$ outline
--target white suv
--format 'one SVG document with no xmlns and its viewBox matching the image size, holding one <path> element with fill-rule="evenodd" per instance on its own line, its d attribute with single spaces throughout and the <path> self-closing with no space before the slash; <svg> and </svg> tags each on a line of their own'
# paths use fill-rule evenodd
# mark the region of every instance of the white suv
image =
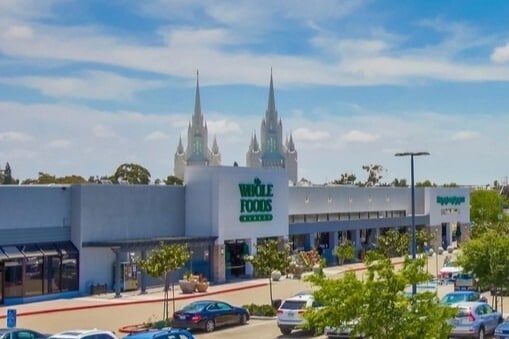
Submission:
<svg viewBox="0 0 509 339">
<path fill-rule="evenodd" d="M 283 334 L 286 335 L 290 334 L 292 330 L 299 326 L 304 324 L 305 320 L 303 316 L 305 309 L 311 307 L 316 307 L 318 306 L 314 300 L 313 296 L 310 294 L 298 294 L 298 295 L 288 298 L 283 301 L 278 309 L 277 314 L 277 324 Z"/>
<path fill-rule="evenodd" d="M 79 330 L 69 330 L 52 335 L 46 339 L 119 339 L 113 332 L 105 330 L 92 329 L 86 330 L 81 329 Z"/>
</svg>

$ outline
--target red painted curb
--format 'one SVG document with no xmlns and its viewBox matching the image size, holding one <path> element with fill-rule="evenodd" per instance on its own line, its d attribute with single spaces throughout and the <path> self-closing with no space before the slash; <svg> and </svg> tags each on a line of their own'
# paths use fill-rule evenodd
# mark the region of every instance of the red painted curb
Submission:
<svg viewBox="0 0 509 339">
<path fill-rule="evenodd" d="M 108 304 L 99 304 L 82 306 L 78 306 L 63 308 L 42 310 L 38 311 L 27 312 L 17 313 L 17 317 L 61 312 L 70 311 L 82 310 L 107 307 L 112 307 L 129 305 L 151 303 L 160 302 L 164 301 L 164 298 L 158 298 L 158 299 L 130 301 Z M 234 292 L 248 289 L 260 287 L 269 285 L 266 283 L 252 284 L 254 285 L 231 288 L 223 290 L 206 293 L 192 294 L 176 297 L 175 296 L 175 300 L 183 300 L 201 297 L 202 296 L 214 295 L 224 293 Z M 7 315 L 0 315 L 0 319 L 5 319 Z M 171 298 L 168 300 L 172 300 Z"/>
</svg>

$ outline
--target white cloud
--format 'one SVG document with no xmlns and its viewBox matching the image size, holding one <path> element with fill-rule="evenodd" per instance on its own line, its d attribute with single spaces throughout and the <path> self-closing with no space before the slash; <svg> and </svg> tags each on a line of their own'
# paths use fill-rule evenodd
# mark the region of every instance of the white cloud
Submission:
<svg viewBox="0 0 509 339">
<path fill-rule="evenodd" d="M 114 138 L 118 137 L 118 135 L 114 130 L 112 127 L 101 124 L 96 124 L 92 129 L 94 136 L 98 138 Z"/>
<path fill-rule="evenodd" d="M 509 43 L 506 44 L 506 45 L 495 48 L 491 55 L 491 59 L 493 62 L 500 63 L 504 63 L 508 61 L 509 61 Z"/>
<path fill-rule="evenodd" d="M 357 130 L 353 130 L 340 137 L 341 141 L 352 142 L 358 142 L 365 143 L 372 142 L 378 139 L 378 136 L 373 134 L 362 132 Z"/>
<path fill-rule="evenodd" d="M 474 139 L 479 137 L 479 133 L 472 131 L 460 131 L 452 135 L 451 139 L 454 141 L 461 141 Z"/>
<path fill-rule="evenodd" d="M 100 71 L 87 71 L 73 77 L 24 77 L 6 78 L 0 79 L 0 83 L 21 85 L 31 88 L 37 89 L 45 95 L 58 98 L 80 98 L 102 100 L 116 100 L 118 101 L 131 99 L 135 92 L 151 89 L 161 86 L 161 82 L 155 81 L 149 81 L 124 77 L 113 73 Z"/>
<path fill-rule="evenodd" d="M 293 138 L 297 142 L 308 142 L 325 141 L 329 139 L 330 139 L 330 134 L 328 131 L 318 130 L 311 130 L 307 128 L 296 128 L 292 133 Z"/>
<path fill-rule="evenodd" d="M 168 135 L 161 131 L 155 131 L 145 136 L 144 140 L 149 141 L 155 141 L 159 140 L 168 139 Z"/>
<path fill-rule="evenodd" d="M 11 131 L 7 131 L 5 132 L 0 132 L 0 142 L 24 142 L 32 140 L 33 138 L 31 135 L 23 132 Z"/>
<path fill-rule="evenodd" d="M 21 40 L 25 39 L 29 40 L 33 38 L 33 33 L 32 29 L 28 26 L 24 25 L 15 25 L 8 27 L 8 28 L 3 34 L 4 37 L 8 39 L 21 39 Z"/>
<path fill-rule="evenodd" d="M 222 135 L 239 134 L 241 133 L 241 129 L 238 123 L 227 119 L 222 119 L 218 120 L 207 120 L 207 125 L 210 135 Z"/>
<path fill-rule="evenodd" d="M 48 144 L 49 147 L 53 149 L 66 149 L 70 147 L 71 145 L 71 141 L 66 139 L 54 139 L 56 140 L 51 140 Z"/>
</svg>

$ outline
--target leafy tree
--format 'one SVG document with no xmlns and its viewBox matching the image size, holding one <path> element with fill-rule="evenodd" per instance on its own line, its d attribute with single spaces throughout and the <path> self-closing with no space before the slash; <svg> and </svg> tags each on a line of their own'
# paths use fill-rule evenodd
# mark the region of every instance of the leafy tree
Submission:
<svg viewBox="0 0 509 339">
<path fill-rule="evenodd" d="M 27 179 L 22 182 L 22 184 L 39 184 L 43 185 L 54 184 L 82 184 L 88 182 L 82 177 L 77 175 L 73 175 L 61 177 L 57 177 L 53 175 L 43 172 L 38 172 L 38 179 Z"/>
<path fill-rule="evenodd" d="M 291 261 L 290 252 L 290 248 L 288 244 L 282 244 L 276 240 L 268 240 L 256 245 L 256 255 L 246 257 L 246 261 L 251 263 L 256 273 L 262 276 L 268 276 L 269 280 L 269 284 L 271 305 L 273 304 L 272 285 L 271 273 L 275 270 L 279 270 L 283 273 L 287 272 L 290 266 Z"/>
<path fill-rule="evenodd" d="M 169 298 L 168 294 L 169 278 L 170 273 L 182 268 L 191 257 L 191 252 L 187 244 L 186 245 L 178 244 L 166 244 L 162 241 L 158 248 L 154 249 L 146 260 L 136 259 L 137 263 L 142 270 L 153 277 L 161 279 L 164 283 L 164 297 L 163 316 L 165 320 L 169 320 L 169 311 L 168 302 Z M 175 311 L 175 295 L 172 299 L 173 303 L 173 311 Z M 172 286 L 172 290 L 174 294 L 174 289 Z"/>
<path fill-rule="evenodd" d="M 183 185 L 183 180 L 175 176 L 171 175 L 170 174 L 164 181 L 166 185 Z"/>
<path fill-rule="evenodd" d="M 427 179 L 427 180 L 420 182 L 418 182 L 414 185 L 417 187 L 436 187 L 436 184 L 432 183 L 431 181 Z"/>
<path fill-rule="evenodd" d="M 474 228 L 479 225 L 490 224 L 496 224 L 502 221 L 507 221 L 508 218 L 503 209 L 509 207 L 509 201 L 503 196 L 496 191 L 492 190 L 476 190 L 470 193 L 470 220 L 474 223 Z"/>
<path fill-rule="evenodd" d="M 455 308 L 441 305 L 435 292 L 427 291 L 410 296 L 406 295 L 405 291 L 408 286 L 426 281 L 431 277 L 424 269 L 427 258 L 423 257 L 412 261 L 407 255 L 401 270 L 395 270 L 391 260 L 370 250 L 366 257 L 367 273 L 360 281 L 355 272 L 346 272 L 342 278 L 336 279 L 313 275 L 306 279 L 318 287 L 313 293 L 316 301 L 325 307 L 308 309 L 304 315 L 306 322 L 305 327 L 320 333 L 326 326 L 344 329 L 351 328 L 351 337 L 363 336 L 367 338 L 388 339 L 447 338 L 452 328 L 447 321 L 455 316 L 457 312 Z"/>
<path fill-rule="evenodd" d="M 391 184 L 392 186 L 397 187 L 408 187 L 408 185 L 407 180 L 403 178 L 401 179 L 399 179 L 395 178 Z"/>
<path fill-rule="evenodd" d="M 401 256 L 407 253 L 410 245 L 411 240 L 411 236 L 409 232 L 405 232 L 403 233 L 398 230 L 391 228 L 382 234 L 378 235 L 377 240 L 377 248 L 378 252 L 389 258 L 396 256 Z"/>
<path fill-rule="evenodd" d="M 428 247 L 430 245 L 431 241 L 433 241 L 435 237 L 434 233 L 427 232 L 423 229 L 419 229 L 421 230 L 416 230 L 416 247 L 417 253 L 423 253 L 425 249 L 424 247 L 424 243 L 428 243 Z"/>
<path fill-rule="evenodd" d="M 17 182 L 12 177 L 11 169 L 9 163 L 7 162 L 4 169 L 3 176 L 0 171 L 1 178 L 0 176 L 2 184 L 5 185 L 15 184 Z"/>
<path fill-rule="evenodd" d="M 338 258 L 340 265 L 342 265 L 345 261 L 346 260 L 350 260 L 354 258 L 355 256 L 355 247 L 351 241 L 348 240 L 343 242 L 340 245 L 335 248 L 334 253 Z"/>
<path fill-rule="evenodd" d="M 474 276 L 478 279 L 480 286 L 489 287 L 501 287 L 509 289 L 509 236 L 506 229 L 505 233 L 495 229 L 488 229 L 476 238 L 469 241 L 462 246 L 462 250 L 457 259 L 458 264 L 467 272 L 472 272 Z M 507 225 L 504 227 L 507 229 Z"/>
<path fill-rule="evenodd" d="M 384 169 L 382 165 L 374 164 L 368 164 L 370 165 L 366 165 L 362 166 L 362 169 L 367 172 L 368 177 L 365 183 L 360 183 L 360 186 L 377 186 L 380 182 L 383 177 L 381 174 L 382 173 Z"/>
<path fill-rule="evenodd" d="M 117 168 L 112 181 L 115 183 L 119 183 L 126 180 L 129 184 L 149 184 L 151 175 L 149 171 L 145 168 L 137 164 L 131 163 L 124 163 Z"/>
<path fill-rule="evenodd" d="M 458 185 L 456 183 L 452 182 L 450 183 L 445 183 L 444 182 L 443 187 L 458 187 Z"/>
<path fill-rule="evenodd" d="M 335 179 L 337 180 L 332 181 L 332 184 L 346 185 L 351 185 L 355 183 L 356 177 L 353 173 L 342 173 L 340 179 Z"/>
</svg>

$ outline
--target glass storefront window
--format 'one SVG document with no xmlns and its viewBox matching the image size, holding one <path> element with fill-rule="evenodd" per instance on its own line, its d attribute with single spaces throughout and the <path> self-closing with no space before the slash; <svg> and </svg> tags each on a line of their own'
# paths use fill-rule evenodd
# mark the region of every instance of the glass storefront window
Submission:
<svg viewBox="0 0 509 339">
<path fill-rule="evenodd" d="M 39 257 L 29 257 L 25 259 L 25 264 L 24 289 L 24 296 L 32 296 L 41 295 L 43 292 L 43 256 Z"/>
<path fill-rule="evenodd" d="M 58 248 L 62 254 L 61 271 L 61 292 L 78 290 L 78 253 L 76 249 L 72 246 L 63 246 Z"/>
<path fill-rule="evenodd" d="M 17 259 L 11 259 L 4 262 L 4 298 L 13 297 L 19 297 L 23 296 L 23 258 Z"/>
</svg>

